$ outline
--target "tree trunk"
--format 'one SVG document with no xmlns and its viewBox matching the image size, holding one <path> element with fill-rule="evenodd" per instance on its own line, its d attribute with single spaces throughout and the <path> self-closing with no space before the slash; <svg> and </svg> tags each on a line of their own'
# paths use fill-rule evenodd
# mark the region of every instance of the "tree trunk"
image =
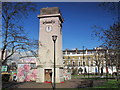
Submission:
<svg viewBox="0 0 120 90">
<path fill-rule="evenodd" d="M 119 80 L 118 69 L 119 69 L 118 66 L 118 53 L 115 55 L 117 56 L 116 60 L 117 60 L 116 64 L 117 76 L 117 82 Z"/>
</svg>

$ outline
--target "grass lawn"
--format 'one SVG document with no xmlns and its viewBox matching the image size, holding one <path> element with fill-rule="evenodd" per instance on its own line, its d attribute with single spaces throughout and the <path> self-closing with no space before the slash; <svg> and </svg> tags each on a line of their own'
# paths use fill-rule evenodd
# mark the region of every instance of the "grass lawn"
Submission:
<svg viewBox="0 0 120 90">
<path fill-rule="evenodd" d="M 106 82 L 102 85 L 95 87 L 92 88 L 119 88 L 120 90 L 120 81 L 116 81 L 115 79 L 113 80 L 108 80 L 108 82 Z"/>
<path fill-rule="evenodd" d="M 97 80 L 102 80 L 107 79 L 106 76 L 105 74 L 104 77 L 102 77 L 99 75 L 89 75 L 89 78 L 88 75 L 72 75 L 72 79 L 84 79 Z M 108 77 L 108 79 L 114 79 L 112 77 Z"/>
<path fill-rule="evenodd" d="M 119 90 L 120 90 L 120 80 L 118 81 L 115 79 L 109 79 L 108 77 L 108 82 L 107 80 L 104 84 L 103 82 L 103 85 L 98 86 L 90 88 L 89 89 L 95 88 L 93 89 L 102 88 L 119 88 Z M 106 80 L 106 78 L 94 77 L 90 77 L 88 78 L 86 74 L 85 78 L 83 75 L 78 75 L 80 76 L 76 75 L 71 77 L 74 79 L 85 79 L 89 80 L 87 79 L 92 80 Z M 94 76 L 93 74 L 92 76 Z M 97 75 L 96 74 L 96 76 L 97 76 Z"/>
<path fill-rule="evenodd" d="M 89 75 L 89 79 L 87 74 L 86 76 L 85 74 L 85 78 L 84 75 L 74 75 L 73 74 L 72 79 L 87 79 L 96 80 L 101 79 L 106 79 L 104 78 L 100 78 L 95 76 L 99 76 L 97 75 L 90 75 L 92 76 L 94 77 L 90 77 Z"/>
<path fill-rule="evenodd" d="M 83 74 L 79 75 L 71 75 L 75 77 L 77 76 L 81 76 L 84 77 L 85 76 L 89 76 L 87 75 L 81 75 Z M 97 75 L 89 75 L 90 76 L 99 76 Z"/>
<path fill-rule="evenodd" d="M 84 88 L 75 88 L 67 89 L 69 88 L 65 89 L 56 89 L 59 90 L 95 90 L 98 89 L 96 90 L 101 89 L 111 89 L 109 90 L 114 89 L 112 90 L 116 89 L 114 90 L 120 90 L 120 80 L 118 81 L 115 79 L 110 80 L 110 78 L 107 82 L 103 83 L 104 84 L 96 87 Z M 93 79 L 95 79 L 94 77 Z M 87 78 L 86 77 L 86 79 L 87 79 Z"/>
</svg>

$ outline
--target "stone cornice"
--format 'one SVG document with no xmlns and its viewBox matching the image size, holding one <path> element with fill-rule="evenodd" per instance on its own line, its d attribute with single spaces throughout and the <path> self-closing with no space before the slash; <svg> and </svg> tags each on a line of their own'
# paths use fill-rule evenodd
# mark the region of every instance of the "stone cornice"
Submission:
<svg viewBox="0 0 120 90">
<path fill-rule="evenodd" d="M 60 13 L 58 14 L 54 14 L 42 15 L 41 14 L 37 16 L 40 20 L 40 18 L 53 17 L 59 17 L 60 20 L 63 24 L 64 20 L 65 19 L 63 19 L 61 14 Z"/>
</svg>

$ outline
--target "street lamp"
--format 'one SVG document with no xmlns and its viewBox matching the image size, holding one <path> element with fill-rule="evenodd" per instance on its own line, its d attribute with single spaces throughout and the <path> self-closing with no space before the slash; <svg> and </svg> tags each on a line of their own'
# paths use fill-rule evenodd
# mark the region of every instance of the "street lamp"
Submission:
<svg viewBox="0 0 120 90">
<path fill-rule="evenodd" d="M 83 60 L 84 72 L 84 78 L 85 76 L 85 64 L 84 57 L 85 59 L 84 54 L 84 45 L 83 47 Z"/>
<path fill-rule="evenodd" d="M 57 38 L 57 37 L 58 36 L 54 35 L 53 34 L 52 39 L 54 43 L 54 85 L 53 89 L 57 88 L 56 87 L 55 82 L 56 73 L 55 68 L 55 45 Z"/>
<path fill-rule="evenodd" d="M 90 57 L 88 57 L 88 79 L 89 77 L 89 65 Z"/>
<path fill-rule="evenodd" d="M 106 48 L 105 56 L 106 60 L 106 78 L 108 82 L 108 48 Z"/>
</svg>

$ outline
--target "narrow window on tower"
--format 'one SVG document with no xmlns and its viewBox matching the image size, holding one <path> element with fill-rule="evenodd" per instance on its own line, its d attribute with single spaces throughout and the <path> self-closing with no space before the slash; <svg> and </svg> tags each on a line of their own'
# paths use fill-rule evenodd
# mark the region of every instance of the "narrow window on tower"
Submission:
<svg viewBox="0 0 120 90">
<path fill-rule="evenodd" d="M 79 65 L 80 67 L 80 63 L 79 61 Z"/>
<path fill-rule="evenodd" d="M 60 26 L 60 33 L 62 36 L 62 28 Z"/>
</svg>

